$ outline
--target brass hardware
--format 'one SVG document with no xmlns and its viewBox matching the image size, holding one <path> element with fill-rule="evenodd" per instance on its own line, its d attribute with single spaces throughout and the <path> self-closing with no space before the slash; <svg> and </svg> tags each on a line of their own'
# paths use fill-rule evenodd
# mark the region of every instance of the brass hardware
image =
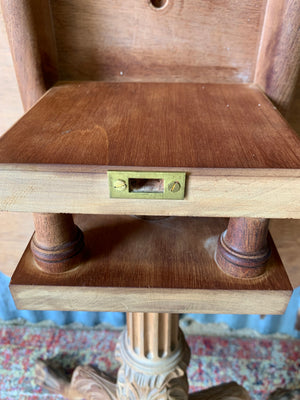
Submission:
<svg viewBox="0 0 300 400">
<path fill-rule="evenodd" d="M 173 182 L 171 182 L 168 186 L 168 190 L 174 193 L 178 192 L 180 190 L 181 186 L 179 182 L 175 181 Z"/>
<path fill-rule="evenodd" d="M 108 179 L 110 196 L 111 198 L 142 199 L 158 199 L 183 200 L 185 193 L 185 184 L 186 172 L 175 172 L 127 171 L 108 171 Z"/>
<path fill-rule="evenodd" d="M 126 190 L 127 186 L 125 181 L 120 179 L 119 179 L 115 181 L 113 185 L 113 188 L 118 191 L 122 191 Z"/>
</svg>

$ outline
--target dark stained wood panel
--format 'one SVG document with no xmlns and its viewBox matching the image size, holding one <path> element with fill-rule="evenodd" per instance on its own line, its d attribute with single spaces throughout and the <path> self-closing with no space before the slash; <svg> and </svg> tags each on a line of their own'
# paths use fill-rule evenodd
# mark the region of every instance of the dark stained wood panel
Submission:
<svg viewBox="0 0 300 400">
<path fill-rule="evenodd" d="M 40 309 L 66 309 L 97 310 L 186 312 L 193 310 L 197 312 L 282 313 L 291 293 L 291 286 L 274 245 L 272 244 L 272 254 L 267 266 L 265 274 L 257 278 L 247 279 L 234 278 L 222 272 L 217 266 L 214 260 L 214 253 L 219 234 L 226 229 L 227 220 L 218 218 L 183 218 L 175 217 L 150 221 L 134 217 L 114 216 L 91 216 L 81 215 L 75 217 L 75 222 L 84 232 L 88 258 L 74 270 L 61 274 L 48 274 L 38 269 L 28 248 L 25 252 L 11 280 L 11 289 L 18 307 Z"/>
<path fill-rule="evenodd" d="M 35 106 L 0 139 L 0 162 L 9 163 L 83 164 L 108 166 L 208 168 L 284 168 L 297 169 L 300 165 L 300 142 L 296 135 L 261 91 L 249 85 L 209 85 L 185 83 L 114 83 L 84 82 L 66 84 L 52 88 Z"/>
<path fill-rule="evenodd" d="M 230 0 L 221 1 L 209 0 L 169 0 L 167 6 L 162 10 L 153 9 L 150 0 L 116 0 L 112 1 L 98 0 L 55 0 L 51 2 L 56 36 L 60 75 L 60 79 L 75 80 L 156 81 L 231 82 L 252 82 L 254 73 L 265 8 L 265 0 L 246 0 L 242 1 Z"/>
<path fill-rule="evenodd" d="M 261 41 L 254 82 L 259 85 L 272 101 L 277 105 L 281 112 L 285 114 L 289 110 L 297 82 L 299 72 L 300 60 L 300 4 L 299 0 L 278 0 L 274 1 L 268 1 L 266 11 Z"/>
<path fill-rule="evenodd" d="M 1 0 L 1 6 L 5 23 L 15 70 L 17 80 L 24 109 L 26 112 L 58 79 L 57 61 L 56 44 L 54 35 L 52 17 L 51 13 L 50 0 Z"/>
</svg>

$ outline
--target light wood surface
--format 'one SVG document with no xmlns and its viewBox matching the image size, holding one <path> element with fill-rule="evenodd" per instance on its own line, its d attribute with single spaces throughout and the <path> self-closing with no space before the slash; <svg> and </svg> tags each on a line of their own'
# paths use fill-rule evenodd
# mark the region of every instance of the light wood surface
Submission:
<svg viewBox="0 0 300 400">
<path fill-rule="evenodd" d="M 275 1 L 268 1 L 265 16 L 259 54 L 257 62 L 254 82 L 259 85 L 268 96 L 279 108 L 285 114 L 290 107 L 295 89 L 298 76 L 300 61 L 300 2 L 297 0 L 277 0 Z"/>
<path fill-rule="evenodd" d="M 291 287 L 274 247 L 264 275 L 254 279 L 237 279 L 223 273 L 215 264 L 214 253 L 218 236 L 226 228 L 227 220 L 215 218 L 174 218 L 150 221 L 132 217 L 86 216 L 75 217 L 75 223 L 83 230 L 88 254 L 87 260 L 75 269 L 64 274 L 47 274 L 39 270 L 34 263 L 31 252 L 27 249 L 11 280 L 11 290 L 18 307 L 28 309 L 53 309 L 102 311 L 183 312 L 220 313 L 252 313 L 277 314 L 283 312 L 291 294 Z M 62 286 L 69 289 L 62 291 Z"/>
<path fill-rule="evenodd" d="M 238 8 L 235 0 L 230 0 L 216 3 L 194 0 L 169 0 L 166 8 L 162 10 L 154 10 L 149 1 L 124 0 L 106 1 L 80 0 L 72 1 L 51 1 L 56 36 L 61 79 L 67 80 L 154 81 L 233 82 L 252 82 L 266 1 L 262 0 L 240 2 Z"/>
<path fill-rule="evenodd" d="M 187 180 L 186 191 L 184 200 L 169 200 L 111 199 L 109 195 L 108 182 L 106 168 L 90 166 L 17 165 L 1 164 L 0 169 L 0 181 L 1 193 L 0 210 L 36 212 L 88 213 L 130 215 L 162 215 L 239 217 L 294 218 L 300 217 L 299 195 L 300 187 L 299 171 L 295 170 L 223 169 L 184 169 L 187 174 Z M 139 167 L 140 172 L 146 168 Z M 165 171 L 163 167 L 158 171 Z"/>
<path fill-rule="evenodd" d="M 10 277 L 15 269 L 34 231 L 32 215 L 26 213 L 2 212 L 0 215 L 0 271 Z"/>
</svg>

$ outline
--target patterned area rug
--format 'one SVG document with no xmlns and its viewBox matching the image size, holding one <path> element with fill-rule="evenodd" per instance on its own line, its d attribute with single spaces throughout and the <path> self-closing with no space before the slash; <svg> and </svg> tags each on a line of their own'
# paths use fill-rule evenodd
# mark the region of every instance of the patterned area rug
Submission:
<svg viewBox="0 0 300 400">
<path fill-rule="evenodd" d="M 62 397 L 51 395 L 34 384 L 34 364 L 36 359 L 40 358 L 53 360 L 54 365 L 61 366 L 71 372 L 79 364 L 93 364 L 99 368 L 115 375 L 119 364 L 114 359 L 114 349 L 120 332 L 116 330 L 67 327 L 61 328 L 52 326 L 32 325 L 12 325 L 4 322 L 0 327 L 0 399 L 16 399 L 47 400 L 62 399 Z M 300 339 L 281 339 L 264 337 L 244 338 L 228 336 L 227 337 L 188 335 L 187 340 L 193 353 L 188 371 L 191 392 L 207 388 L 224 382 L 235 381 L 241 384 L 249 391 L 251 398 L 261 400 L 267 399 L 270 393 L 280 386 L 292 389 L 300 387 Z"/>
</svg>

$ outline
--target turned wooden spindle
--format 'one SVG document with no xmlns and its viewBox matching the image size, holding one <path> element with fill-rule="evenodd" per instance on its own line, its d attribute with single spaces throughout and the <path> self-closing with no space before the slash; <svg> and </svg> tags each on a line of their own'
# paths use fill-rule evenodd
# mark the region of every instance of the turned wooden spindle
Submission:
<svg viewBox="0 0 300 400">
<path fill-rule="evenodd" d="M 31 249 L 36 262 L 43 271 L 50 273 L 60 273 L 65 272 L 75 267 L 82 261 L 84 253 L 84 242 L 83 235 L 80 229 L 74 224 L 72 214 L 34 214 L 35 232 L 31 241 Z"/>
<path fill-rule="evenodd" d="M 265 272 L 265 266 L 271 252 L 268 241 L 268 227 L 269 219 L 247 218 L 230 218 L 227 230 L 223 232 L 219 238 L 215 259 L 219 267 L 226 273 L 238 278 L 251 278 L 259 276 Z"/>
</svg>

